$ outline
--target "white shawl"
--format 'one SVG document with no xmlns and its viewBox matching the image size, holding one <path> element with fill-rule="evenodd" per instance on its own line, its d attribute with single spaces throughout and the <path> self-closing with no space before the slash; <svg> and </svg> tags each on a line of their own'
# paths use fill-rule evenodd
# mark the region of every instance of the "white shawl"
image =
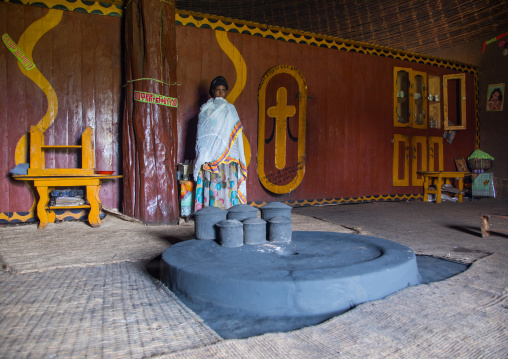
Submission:
<svg viewBox="0 0 508 359">
<path fill-rule="evenodd" d="M 198 125 L 196 149 L 196 159 L 194 165 L 194 178 L 197 182 L 198 173 L 202 165 L 204 170 L 208 170 L 217 174 L 219 164 L 227 164 L 233 162 L 237 163 L 239 168 L 238 175 L 238 182 L 239 186 L 238 190 L 241 203 L 246 203 L 246 184 L 247 170 L 243 142 L 243 128 L 236 110 L 234 106 L 222 98 L 218 97 L 207 101 L 200 109 Z"/>
</svg>

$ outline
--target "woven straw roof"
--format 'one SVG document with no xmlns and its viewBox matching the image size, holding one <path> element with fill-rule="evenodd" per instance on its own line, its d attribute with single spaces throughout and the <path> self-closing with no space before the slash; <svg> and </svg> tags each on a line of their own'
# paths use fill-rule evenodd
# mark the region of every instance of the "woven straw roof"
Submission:
<svg viewBox="0 0 508 359">
<path fill-rule="evenodd" d="M 426 54 L 438 49 L 451 47 L 476 39 L 482 38 L 486 41 L 508 31 L 508 0 L 502 0 L 365 0 L 282 0 L 276 1 L 264 0 L 176 0 L 176 9 L 198 12 L 293 29 L 358 41 L 419 53 Z"/>
</svg>

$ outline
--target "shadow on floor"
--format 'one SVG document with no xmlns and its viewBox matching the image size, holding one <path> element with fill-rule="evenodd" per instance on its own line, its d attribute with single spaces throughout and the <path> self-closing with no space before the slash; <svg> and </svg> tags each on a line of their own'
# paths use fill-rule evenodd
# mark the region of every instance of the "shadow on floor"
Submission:
<svg viewBox="0 0 508 359">
<path fill-rule="evenodd" d="M 481 232 L 481 228 L 472 226 L 470 227 L 454 225 L 447 225 L 446 227 L 451 229 L 465 233 L 473 236 L 482 237 Z"/>
</svg>

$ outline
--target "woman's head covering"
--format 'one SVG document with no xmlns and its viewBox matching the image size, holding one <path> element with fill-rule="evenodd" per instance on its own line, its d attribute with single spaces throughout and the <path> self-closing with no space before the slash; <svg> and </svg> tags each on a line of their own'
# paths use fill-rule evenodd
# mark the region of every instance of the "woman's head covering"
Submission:
<svg viewBox="0 0 508 359">
<path fill-rule="evenodd" d="M 213 98 L 214 96 L 213 92 L 217 86 L 225 86 L 226 90 L 228 90 L 228 84 L 226 80 L 223 76 L 217 76 L 217 77 L 213 79 L 210 85 L 209 93 Z"/>
</svg>

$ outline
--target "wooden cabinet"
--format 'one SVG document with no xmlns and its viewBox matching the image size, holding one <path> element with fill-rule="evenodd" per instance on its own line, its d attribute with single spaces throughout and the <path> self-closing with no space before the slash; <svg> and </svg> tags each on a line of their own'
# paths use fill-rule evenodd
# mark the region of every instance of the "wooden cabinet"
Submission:
<svg viewBox="0 0 508 359">
<path fill-rule="evenodd" d="M 420 129 L 435 128 L 442 128 L 446 130 L 459 130 L 466 129 L 466 100 L 465 73 L 444 75 L 441 83 L 441 76 L 429 74 L 404 67 L 394 67 L 393 74 L 393 123 L 395 127 L 406 127 Z"/>
<path fill-rule="evenodd" d="M 410 136 L 399 134 L 394 134 L 393 143 L 394 147 L 393 156 L 393 186 L 422 186 L 424 179 L 418 172 L 425 171 L 443 170 L 443 137 Z"/>
<path fill-rule="evenodd" d="M 394 91 L 394 127 L 406 127 L 426 129 L 428 121 L 427 98 L 427 73 L 416 71 L 410 68 L 395 67 L 393 75 Z"/>
</svg>

